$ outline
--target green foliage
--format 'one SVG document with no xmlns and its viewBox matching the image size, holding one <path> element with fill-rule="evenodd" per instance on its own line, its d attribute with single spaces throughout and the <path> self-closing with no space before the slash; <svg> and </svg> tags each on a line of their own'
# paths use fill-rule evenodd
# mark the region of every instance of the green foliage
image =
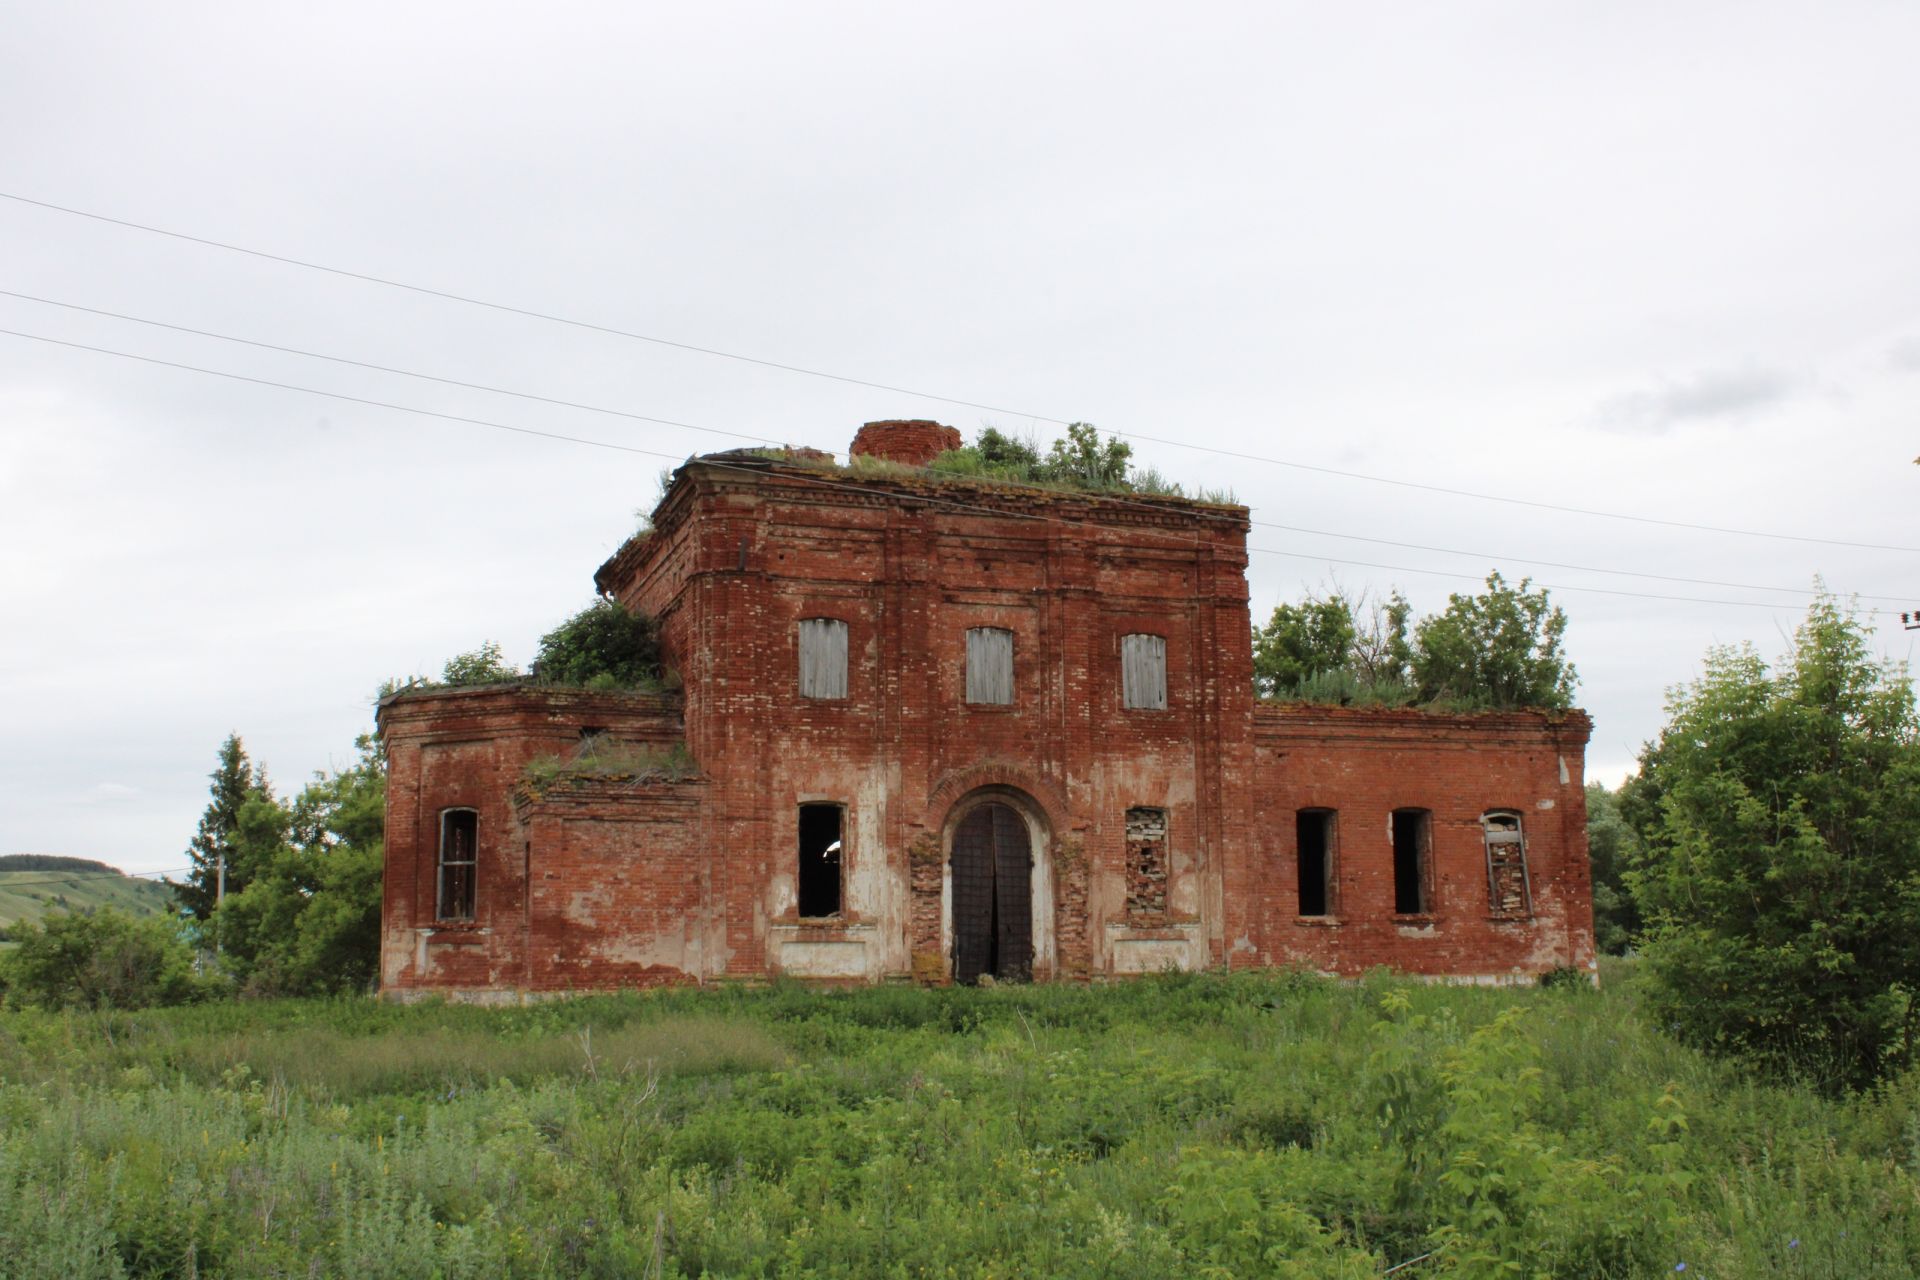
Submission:
<svg viewBox="0 0 1920 1280">
<path fill-rule="evenodd" d="M 210 776 L 212 797 L 187 850 L 192 869 L 184 881 L 165 880 L 182 906 L 200 921 L 210 918 L 218 896 L 222 865 L 227 892 L 243 887 L 251 870 L 249 852 L 239 845 L 240 813 L 247 802 L 268 791 L 267 779 L 250 762 L 238 734 L 230 734 L 220 748 L 217 767 Z"/>
<path fill-rule="evenodd" d="M 484 685 L 509 682 L 521 678 L 521 672 L 504 658 L 498 642 L 486 641 L 476 649 L 456 655 L 444 664 L 439 684 L 452 687 Z"/>
<path fill-rule="evenodd" d="M 659 674 L 659 649 L 657 628 L 652 617 L 631 611 L 616 601 L 600 598 L 545 635 L 529 671 L 537 681 L 565 685 L 630 688 L 657 687 Z"/>
<path fill-rule="evenodd" d="M 1266 626 L 1254 628 L 1254 674 L 1256 690 L 1261 696 L 1274 697 L 1293 691 L 1317 675 L 1346 671 L 1358 636 L 1350 602 L 1339 594 L 1320 599 L 1310 598 L 1298 606 L 1285 604 L 1276 607 Z"/>
<path fill-rule="evenodd" d="M 13 927 L 14 946 L 0 955 L 0 980 L 11 1002 L 48 1008 L 64 1007 L 132 1009 L 185 1002 L 203 993 L 203 986 L 194 978 L 192 953 L 175 920 L 167 916 L 134 917 L 110 908 L 88 915 L 60 912 L 50 914 L 37 923 L 25 922 Z"/>
<path fill-rule="evenodd" d="M 1561 648 L 1567 621 L 1563 611 L 1551 605 L 1546 589 L 1529 590 L 1530 578 L 1510 587 L 1497 571 L 1488 575 L 1485 592 L 1471 596 L 1451 594 L 1447 609 L 1418 623 L 1410 662 L 1420 700 L 1464 706 L 1569 708 L 1577 675 Z"/>
<path fill-rule="evenodd" d="M 438 1276 L 1380 1276 L 1639 1276 L 1687 1271 L 1714 1276 L 1910 1276 L 1920 1264 L 1920 1202 L 1911 1168 L 1920 1079 L 1844 1101 L 1752 1083 L 1648 1029 L 1630 970 L 1607 990 L 1465 990 L 1388 980 L 1345 985 L 1287 973 L 1175 975 L 1113 986 L 827 992 L 782 983 L 608 996 L 511 1009 L 335 1000 L 215 1003 L 144 1013 L 14 1012 L 0 1041 L 0 1228 L 11 1274 L 413 1274 Z"/>
<path fill-rule="evenodd" d="M 1076 422 L 1067 427 L 1066 436 L 1051 443 L 1044 470 L 1048 478 L 1097 491 L 1128 488 L 1128 475 L 1132 450 L 1130 445 L 1116 437 L 1109 437 L 1102 443 L 1097 429 L 1090 424 Z"/>
<path fill-rule="evenodd" d="M 1740 1055 L 1774 1071 L 1801 1073 L 1828 1087 L 1860 1086 L 1912 1062 L 1920 987 L 1920 881 L 1920 722 L 1906 669 L 1871 658 L 1864 626 L 1828 596 L 1817 599 L 1776 670 L 1749 647 L 1712 649 L 1700 678 L 1670 695 L 1670 722 L 1646 758 L 1659 799 L 1642 862 L 1630 881 L 1650 927 L 1645 952 L 1654 978 L 1654 1006 L 1690 1041 L 1714 1051 Z"/>
<path fill-rule="evenodd" d="M 215 915 L 214 930 L 225 966 L 253 993 L 301 994 L 365 990 L 377 975 L 384 847 L 385 769 L 373 738 L 363 735 L 357 743 L 361 759 L 347 770 L 317 774 L 288 807 L 269 796 L 250 802 L 241 820 L 262 852 L 248 887 L 228 899 Z"/>
<path fill-rule="evenodd" d="M 1628 870 L 1641 860 L 1642 843 L 1639 834 L 1623 815 L 1620 797 L 1596 781 L 1586 785 L 1587 826 L 1596 946 L 1605 954 L 1622 955 L 1633 945 L 1642 927 L 1638 905 L 1626 878 Z"/>
<path fill-rule="evenodd" d="M 0 1038 L 0 1226 L 9 1274 L 557 1276 L 1379 1276 L 1541 1276 L 1741 1275 L 1907 1276 L 1920 1267 L 1920 1197 L 1912 1171 L 1920 1079 L 1839 1101 L 1751 1082 L 1664 1038 L 1638 1015 L 1638 980 L 1612 965 L 1609 990 L 1452 990 L 1377 978 L 1349 985 L 1284 972 L 1172 975 L 1107 987 L 820 991 L 784 984 L 600 996 L 508 1010 L 348 999 L 206 1003 L 139 1014 L 20 1011 Z"/>
<path fill-rule="evenodd" d="M 1097 428 L 1087 422 L 1069 424 L 1064 437 L 1051 441 L 1043 455 L 1036 441 L 1020 439 L 991 427 L 984 428 L 973 444 L 942 453 L 929 464 L 929 469 L 941 473 L 1001 480 L 1023 484 L 1107 493 L 1139 492 L 1153 495 L 1183 497 L 1182 488 L 1154 471 L 1135 474 L 1131 467 L 1132 447 L 1117 437 L 1101 438 Z"/>
<path fill-rule="evenodd" d="M 1278 605 L 1266 625 L 1253 627 L 1255 689 L 1258 696 L 1323 704 L 1397 706 L 1414 701 L 1415 693 L 1409 682 L 1411 654 L 1406 634 L 1411 607 L 1397 591 L 1383 601 L 1370 601 L 1336 590 L 1324 596 L 1310 594 L 1301 605 Z"/>
<path fill-rule="evenodd" d="M 697 776 L 700 769 L 682 741 L 664 749 L 598 738 L 584 740 L 573 753 L 538 756 L 527 763 L 521 781 L 538 792 L 557 782 L 593 779 L 627 781 L 680 781 Z"/>
</svg>

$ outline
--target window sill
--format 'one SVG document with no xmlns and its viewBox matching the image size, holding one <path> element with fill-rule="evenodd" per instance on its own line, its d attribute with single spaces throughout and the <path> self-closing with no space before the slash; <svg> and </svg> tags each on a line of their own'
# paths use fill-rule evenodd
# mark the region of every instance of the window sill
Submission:
<svg viewBox="0 0 1920 1280">
<path fill-rule="evenodd" d="M 975 712 L 995 714 L 1007 714 L 1019 710 L 1019 705 L 1015 703 L 982 703 L 962 702 L 963 709 L 969 712 Z"/>
<path fill-rule="evenodd" d="M 1439 918 L 1435 913 L 1427 912 L 1420 913 L 1395 913 L 1391 918 L 1396 925 L 1412 927 L 1430 926 L 1436 924 Z"/>
<path fill-rule="evenodd" d="M 1293 921 L 1296 926 L 1310 928 L 1337 928 L 1342 926 L 1344 922 L 1341 918 L 1331 915 L 1297 915 Z"/>
</svg>

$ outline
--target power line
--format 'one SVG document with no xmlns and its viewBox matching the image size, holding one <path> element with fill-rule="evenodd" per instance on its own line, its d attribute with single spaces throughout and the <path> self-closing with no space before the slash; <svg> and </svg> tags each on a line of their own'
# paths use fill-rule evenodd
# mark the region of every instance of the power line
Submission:
<svg viewBox="0 0 1920 1280">
<path fill-rule="evenodd" d="M 234 373 L 2 328 L 0 334 L 231 380 L 540 438 L 677 461 L 675 455 L 628 445 L 524 427 Z M 1570 585 L 1540 584 L 1544 589 L 1592 593 L 1675 602 L 1775 609 L 1785 606 L 1766 602 L 1738 601 L 1666 595 Z M 1086 523 L 1057 516 L 1020 512 L 915 493 L 912 499 L 926 505 L 1078 527 Z M 1248 546 L 1249 553 L 1270 554 L 1383 569 L 1394 572 L 1473 578 L 1477 575 L 1339 559 L 1274 549 Z M 871 492 L 865 483 L 788 474 L 783 478 L 839 490 Z M 762 469 L 703 457 L 703 465 L 757 476 Z M 1174 540 L 1200 546 L 1200 540 L 1169 533 Z M 1105 495 L 1087 495 L 1090 500 L 1106 502 Z M 1864 610 L 1870 615 L 1888 614 L 1890 610 Z M 1124 505 L 1151 505 L 1117 500 Z"/>
<path fill-rule="evenodd" d="M 2 190 L 0 197 L 25 205 L 287 265 L 531 319 L 866 388 L 1057 425 L 1070 425 L 1065 418 L 1022 411 L 645 334 L 593 322 L 334 266 L 66 206 Z M 1881 544 L 1707 524 L 1607 511 L 1400 479 L 1255 454 L 1137 432 L 1113 430 L 1110 435 L 1329 476 L 1533 509 L 1694 531 L 1857 549 L 1920 553 L 1920 547 Z"/>
<path fill-rule="evenodd" d="M 775 439 L 641 414 L 636 412 L 488 385 L 248 338 L 0 288 L 0 295 L 43 305 L 256 348 L 455 387 L 511 397 L 539 403 L 766 444 L 779 444 Z M 1732 582 L 1601 567 L 1515 555 L 1479 552 L 1251 519 L 1252 526 L 1465 557 L 1493 562 L 1507 561 L 1591 573 L 1713 587 L 1803 595 L 1807 588 Z M 1897 602 L 1910 601 L 1910 595 L 1855 593 L 1863 599 Z M 1157 509 L 1152 505 L 1110 496 L 1109 500 L 1144 509 Z M 1004 480 L 1008 486 L 1052 493 L 1043 487 Z"/>
<path fill-rule="evenodd" d="M 910 389 L 640 333 L 606 325 L 305 260 L 47 202 L 8 192 L 0 192 L 0 197 L 48 210 L 288 265 L 514 315 L 759 366 L 964 407 L 1064 424 L 1064 420 L 1019 413 L 1013 410 Z"/>
<path fill-rule="evenodd" d="M 432 382 L 453 387 L 496 394 L 554 406 L 616 416 L 635 421 L 717 435 L 758 443 L 777 444 L 782 442 L 768 437 L 708 427 L 531 393 L 470 382 L 291 347 L 13 291 L 0 288 L 0 295 L 48 306 L 100 316 L 256 348 Z"/>
</svg>

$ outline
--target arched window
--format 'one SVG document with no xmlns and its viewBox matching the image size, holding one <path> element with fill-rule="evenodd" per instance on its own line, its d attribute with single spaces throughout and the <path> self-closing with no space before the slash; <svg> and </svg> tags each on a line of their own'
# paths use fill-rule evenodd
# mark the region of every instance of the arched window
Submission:
<svg viewBox="0 0 1920 1280">
<path fill-rule="evenodd" d="M 471 809 L 445 809 L 441 815 L 438 859 L 436 919 L 449 921 L 467 921 L 475 918 L 477 866 L 477 813 Z"/>
</svg>

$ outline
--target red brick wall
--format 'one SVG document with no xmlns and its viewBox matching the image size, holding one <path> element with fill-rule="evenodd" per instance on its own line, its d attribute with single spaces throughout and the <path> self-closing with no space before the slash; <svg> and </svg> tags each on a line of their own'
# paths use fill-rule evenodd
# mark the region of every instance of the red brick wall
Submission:
<svg viewBox="0 0 1920 1280">
<path fill-rule="evenodd" d="M 858 432 L 849 452 L 853 456 L 871 456 L 912 466 L 924 466 L 943 452 L 961 447 L 963 438 L 957 429 L 928 420 L 893 420 L 867 423 Z"/>
<path fill-rule="evenodd" d="M 1460 716 L 1292 705 L 1261 707 L 1256 714 L 1257 830 L 1248 851 L 1247 901 L 1255 912 L 1235 959 L 1245 963 L 1299 962 L 1338 973 L 1357 973 L 1378 964 L 1422 974 L 1503 979 L 1569 966 L 1587 967 L 1593 955 L 1583 764 L 1591 723 L 1578 711 L 1559 719 L 1538 713 L 1495 713 Z M 1491 907 L 1480 816 L 1497 808 L 1521 813 L 1533 903 L 1532 919 L 1498 919 Z M 1430 811 L 1432 910 L 1419 918 L 1395 916 L 1391 814 L 1398 808 Z M 1332 916 L 1299 917 L 1295 813 L 1311 807 L 1336 811 Z"/>
<path fill-rule="evenodd" d="M 1037 976 L 1096 976 L 1218 964 L 1302 964 L 1348 974 L 1380 963 L 1436 975 L 1503 979 L 1592 958 L 1581 772 L 1587 720 L 1526 714 L 1465 717 L 1254 705 L 1242 510 L 1155 499 L 1110 500 L 915 477 L 866 479 L 756 456 L 724 455 L 683 467 L 650 532 L 600 568 L 600 587 L 660 618 L 665 661 L 684 683 L 684 708 L 668 699 L 523 690 L 400 696 L 381 709 L 391 762 L 384 979 L 391 990 L 541 991 L 789 972 L 827 979 L 944 978 L 948 962 L 945 856 L 957 808 L 991 793 L 1024 814 L 1035 839 Z M 654 742 L 684 738 L 701 771 L 688 781 L 515 792 L 527 759 L 572 747 L 588 722 Z M 831 921 L 802 920 L 796 911 L 797 808 L 816 801 L 844 805 L 843 913 Z M 475 807 L 481 822 L 479 921 L 458 927 L 431 919 L 438 812 L 451 804 Z M 1490 920 L 1478 815 L 1497 806 L 1523 813 L 1536 911 L 1529 921 Z M 1298 917 L 1293 816 L 1301 806 L 1337 809 L 1337 915 L 1309 922 Z M 1416 920 L 1394 917 L 1389 813 L 1398 806 L 1432 810 L 1434 911 Z M 1166 910 L 1152 919 L 1127 916 L 1126 811 L 1139 806 L 1166 811 Z M 834 617 L 848 624 L 848 697 L 833 702 L 799 696 L 798 622 Z M 983 625 L 1014 632 L 1015 700 L 1007 707 L 964 702 L 965 630 Z M 1121 706 L 1120 638 L 1137 631 L 1165 638 L 1168 700 L 1163 711 Z"/>
</svg>

